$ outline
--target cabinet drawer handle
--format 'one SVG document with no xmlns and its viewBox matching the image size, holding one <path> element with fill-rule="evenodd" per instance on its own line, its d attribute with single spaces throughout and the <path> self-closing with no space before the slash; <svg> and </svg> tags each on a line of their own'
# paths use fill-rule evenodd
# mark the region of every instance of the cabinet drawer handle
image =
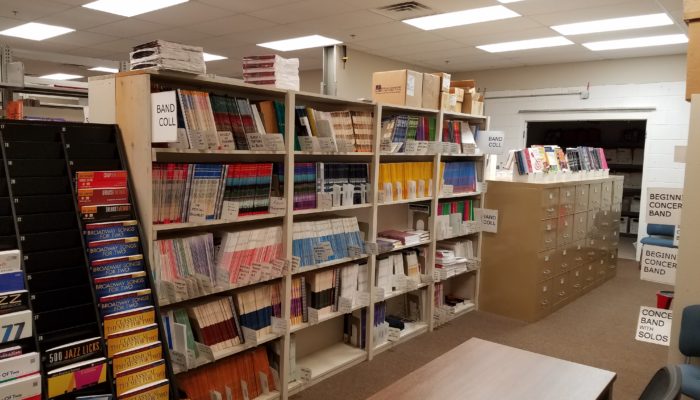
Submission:
<svg viewBox="0 0 700 400">
<path fill-rule="evenodd" d="M 544 273 L 542 274 L 547 275 L 551 273 L 551 270 L 549 269 L 547 269 L 542 272 Z"/>
<path fill-rule="evenodd" d="M 577 257 L 576 256 L 575 261 L 583 261 L 583 258 L 581 257 Z"/>
<path fill-rule="evenodd" d="M 561 266 L 562 269 L 566 269 L 568 267 L 568 263 L 562 263 Z"/>
<path fill-rule="evenodd" d="M 554 240 L 551 239 L 547 239 L 549 240 L 545 240 L 545 243 L 549 244 L 550 243 Z"/>
<path fill-rule="evenodd" d="M 595 252 L 593 251 L 586 253 L 590 256 L 594 256 L 595 254 Z"/>
<path fill-rule="evenodd" d="M 556 210 L 553 208 L 547 208 L 546 211 L 550 213 L 554 212 Z"/>
<path fill-rule="evenodd" d="M 563 238 L 568 238 L 571 236 L 568 234 L 563 234 Z"/>
<path fill-rule="evenodd" d="M 610 269 L 614 269 L 617 267 L 614 265 L 609 265 L 608 268 Z"/>
<path fill-rule="evenodd" d="M 564 291 L 560 291 L 559 294 L 560 297 L 564 297 L 566 294 L 566 292 Z"/>
<path fill-rule="evenodd" d="M 542 305 L 546 305 L 550 302 L 549 301 L 545 299 L 545 301 L 544 299 L 541 303 Z"/>
<path fill-rule="evenodd" d="M 578 283 L 573 286 L 576 288 L 580 288 L 581 286 L 582 285 Z"/>
<path fill-rule="evenodd" d="M 594 279 L 592 277 L 588 277 L 587 279 L 586 277 L 586 281 L 590 282 L 591 281 Z"/>
</svg>

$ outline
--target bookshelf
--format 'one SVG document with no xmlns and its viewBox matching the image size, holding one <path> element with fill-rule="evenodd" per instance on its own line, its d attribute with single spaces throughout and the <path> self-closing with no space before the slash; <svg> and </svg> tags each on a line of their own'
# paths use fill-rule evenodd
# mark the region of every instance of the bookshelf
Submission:
<svg viewBox="0 0 700 400">
<path fill-rule="evenodd" d="M 481 235 L 478 231 L 458 232 L 438 238 L 438 208 L 443 202 L 469 200 L 483 205 L 482 185 L 486 160 L 482 154 L 442 154 L 443 148 L 436 150 L 441 141 L 444 121 L 458 121 L 478 126 L 482 130 L 488 129 L 489 117 L 348 100 L 317 94 L 284 91 L 246 84 L 236 80 L 214 77 L 192 77 L 160 72 L 138 71 L 90 79 L 90 95 L 103 99 L 92 113 L 92 119 L 107 123 L 117 123 L 122 131 L 131 171 L 139 171 L 133 178 L 149 254 L 153 254 L 154 241 L 190 234 L 281 226 L 284 258 L 287 262 L 282 276 L 270 279 L 282 283 L 282 320 L 275 333 L 264 339 L 278 357 L 279 388 L 275 396 L 284 399 L 322 380 L 372 358 L 395 345 L 432 330 L 449 319 L 435 317 L 444 314 L 455 318 L 478 307 L 478 268 L 448 277 L 435 272 L 435 252 L 442 243 L 456 236 L 473 240 L 475 265 L 481 257 Z M 252 100 L 274 100 L 284 104 L 285 151 L 215 150 L 182 150 L 153 145 L 150 140 L 151 90 L 152 85 L 195 90 L 231 96 L 243 96 Z M 285 173 L 283 183 L 284 212 L 240 217 L 233 221 L 219 220 L 154 225 L 152 163 L 231 163 L 235 162 L 274 162 L 283 164 Z M 367 203 L 294 210 L 294 182 L 289 173 L 299 163 L 368 163 L 370 189 Z M 371 152 L 335 152 L 294 150 L 295 106 L 301 106 L 329 112 L 343 110 L 373 113 Z M 367 294 L 346 309 L 316 315 L 307 322 L 292 324 L 293 281 L 302 276 L 310 280 L 315 274 L 355 264 L 366 263 Z M 364 237 L 366 252 L 301 267 L 293 260 L 293 224 L 339 217 L 357 219 Z M 393 114 L 434 118 L 437 144 L 431 151 L 416 153 L 382 153 L 382 118 Z M 403 198 L 381 203 L 378 187 L 381 163 L 408 163 L 433 162 L 424 196 Z M 383 291 L 375 287 L 379 260 L 412 249 L 421 250 L 424 270 L 419 282 L 397 284 L 397 290 Z M 440 189 L 440 162 L 473 162 L 479 182 L 477 190 L 442 196 Z M 431 217 L 425 220 L 424 229 L 430 232 L 430 239 L 382 250 L 377 245 L 378 234 L 384 230 L 409 228 L 412 223 L 411 208 L 416 206 L 428 211 Z M 385 303 L 386 314 L 402 310 L 409 299 L 418 297 L 421 319 L 391 333 L 386 340 L 372 340 L 377 333 L 373 323 L 378 303 Z M 457 310 L 434 310 L 435 281 L 447 282 L 453 294 L 462 294 L 471 301 L 472 307 L 463 306 Z M 357 311 L 366 315 L 365 344 L 362 348 L 345 343 L 344 320 Z M 236 295 L 240 291 L 269 281 L 236 284 L 211 293 L 160 305 L 166 309 L 196 304 L 218 295 Z M 246 344 L 219 354 L 209 365 L 252 347 Z M 175 375 L 174 384 L 189 370 Z"/>
</svg>

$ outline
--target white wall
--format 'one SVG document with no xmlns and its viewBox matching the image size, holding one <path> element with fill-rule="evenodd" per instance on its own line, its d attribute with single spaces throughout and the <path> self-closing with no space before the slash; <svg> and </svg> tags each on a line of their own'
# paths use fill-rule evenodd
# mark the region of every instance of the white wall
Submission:
<svg viewBox="0 0 700 400">
<path fill-rule="evenodd" d="M 300 83 L 300 90 L 306 92 L 316 93 L 320 93 L 320 84 L 322 80 L 322 70 L 318 69 L 319 70 L 313 70 L 299 71 Z"/>
<path fill-rule="evenodd" d="M 572 120 L 589 119 L 647 119 L 647 133 L 642 187 L 683 187 L 684 164 L 675 163 L 673 159 L 675 146 L 687 144 L 689 114 L 689 105 L 684 99 L 685 81 L 673 82 L 591 86 L 589 99 L 582 99 L 577 95 L 567 95 L 486 100 L 485 111 L 491 118 L 491 130 L 503 130 L 506 135 L 506 149 L 519 149 L 525 146 L 524 132 L 528 121 Z M 655 111 L 629 113 L 617 111 L 602 112 L 528 113 L 519 113 L 520 110 L 577 109 L 588 108 L 619 108 L 621 107 L 654 107 Z M 489 92 L 488 96 L 494 97 L 551 93 L 566 93 L 570 91 L 579 91 L 581 87 Z M 645 233 L 644 208 L 640 214 L 640 233 Z M 642 190 L 642 200 L 646 195 L 646 190 Z M 503 156 L 499 161 L 504 161 Z"/>
</svg>

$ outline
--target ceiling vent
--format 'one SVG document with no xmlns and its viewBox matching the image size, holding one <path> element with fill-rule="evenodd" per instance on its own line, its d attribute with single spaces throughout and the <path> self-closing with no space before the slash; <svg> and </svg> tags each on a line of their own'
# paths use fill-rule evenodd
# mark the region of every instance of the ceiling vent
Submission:
<svg viewBox="0 0 700 400">
<path fill-rule="evenodd" d="M 408 2 L 403 2 L 378 8 L 371 9 L 372 12 L 382 15 L 395 20 L 402 20 L 430 15 L 434 14 L 435 12 L 427 6 L 414 1 L 410 1 Z"/>
</svg>

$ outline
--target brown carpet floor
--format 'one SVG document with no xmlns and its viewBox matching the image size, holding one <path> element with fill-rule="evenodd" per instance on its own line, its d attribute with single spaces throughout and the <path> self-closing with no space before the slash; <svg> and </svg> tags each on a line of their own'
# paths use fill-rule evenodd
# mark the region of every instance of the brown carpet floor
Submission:
<svg viewBox="0 0 700 400">
<path fill-rule="evenodd" d="M 473 312 L 455 320 L 431 333 L 424 334 L 379 355 L 370 362 L 366 362 L 327 379 L 292 397 L 293 400 L 326 400 L 330 399 L 359 400 L 366 398 L 400 378 L 472 337 L 476 337 L 535 352 L 616 372 L 617 379 L 614 385 L 614 396 L 616 400 L 636 399 L 655 371 L 666 363 L 668 347 L 636 341 L 634 337 L 640 305 L 655 306 L 655 292 L 669 287 L 640 280 L 636 262 L 629 260 L 620 260 L 617 276 L 580 298 L 538 322 L 529 324 L 483 312 Z"/>
</svg>

